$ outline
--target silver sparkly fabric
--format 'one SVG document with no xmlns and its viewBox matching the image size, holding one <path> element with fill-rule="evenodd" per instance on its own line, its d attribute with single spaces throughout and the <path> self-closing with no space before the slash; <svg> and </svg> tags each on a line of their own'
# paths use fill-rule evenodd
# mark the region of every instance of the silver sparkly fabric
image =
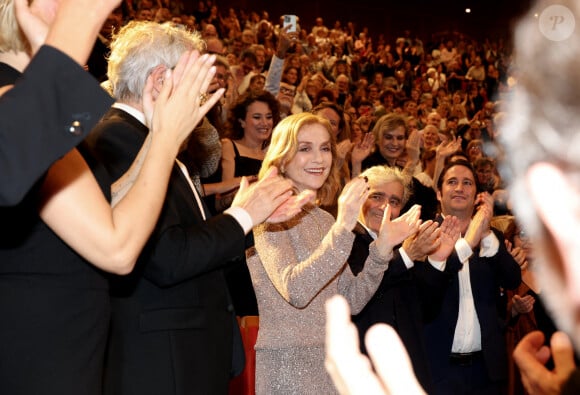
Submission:
<svg viewBox="0 0 580 395">
<path fill-rule="evenodd" d="M 388 260 L 379 259 L 373 244 L 364 270 L 356 278 L 346 264 L 354 239 L 354 233 L 336 225 L 332 216 L 320 208 L 311 207 L 284 224 L 264 224 L 254 229 L 255 249 L 247 251 L 247 261 L 257 298 L 260 317 L 260 325 L 256 347 L 256 394 L 335 394 L 336 390 L 324 367 L 324 342 L 325 318 L 324 303 L 331 295 L 342 293 L 350 303 L 353 314 L 361 310 L 375 292 L 388 265 Z"/>
</svg>

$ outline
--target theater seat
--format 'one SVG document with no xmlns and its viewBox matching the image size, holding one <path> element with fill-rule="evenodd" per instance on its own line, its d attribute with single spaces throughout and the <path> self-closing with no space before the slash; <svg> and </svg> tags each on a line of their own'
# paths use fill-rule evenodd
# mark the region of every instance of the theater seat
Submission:
<svg viewBox="0 0 580 395">
<path fill-rule="evenodd" d="M 254 347 L 257 339 L 259 326 L 259 316 L 245 316 L 238 320 L 244 348 L 246 361 L 245 367 L 242 373 L 230 381 L 229 391 L 229 395 L 255 395 L 255 351 Z"/>
</svg>

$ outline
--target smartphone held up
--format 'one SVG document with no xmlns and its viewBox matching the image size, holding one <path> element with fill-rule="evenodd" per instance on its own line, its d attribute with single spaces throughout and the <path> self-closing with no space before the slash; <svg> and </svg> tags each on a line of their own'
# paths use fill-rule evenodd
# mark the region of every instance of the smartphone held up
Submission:
<svg viewBox="0 0 580 395">
<path fill-rule="evenodd" d="M 297 20 L 297 16 L 288 14 L 283 16 L 283 27 L 286 28 L 287 26 L 291 26 L 288 30 L 289 33 L 294 33 L 298 32 Z"/>
</svg>

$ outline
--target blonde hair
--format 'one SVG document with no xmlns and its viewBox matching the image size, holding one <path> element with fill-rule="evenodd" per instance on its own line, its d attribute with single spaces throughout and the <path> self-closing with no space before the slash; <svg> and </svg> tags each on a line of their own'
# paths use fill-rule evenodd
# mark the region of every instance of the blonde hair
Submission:
<svg viewBox="0 0 580 395">
<path fill-rule="evenodd" d="M 331 145 L 332 161 L 330 172 L 328 177 L 322 186 L 317 192 L 317 202 L 321 205 L 329 205 L 333 203 L 340 188 L 340 180 L 338 171 L 336 149 L 336 141 L 332 132 L 331 126 L 328 120 L 316 115 L 309 113 L 301 113 L 289 116 L 280 122 L 273 131 L 271 139 L 270 145 L 263 161 L 259 174 L 260 179 L 264 177 L 268 169 L 272 166 L 277 167 L 280 173 L 284 176 L 284 168 L 294 157 L 298 150 L 298 135 L 301 129 L 307 125 L 318 124 L 324 126 L 328 133 Z"/>
<path fill-rule="evenodd" d="M 405 134 L 405 139 L 408 138 L 408 130 L 406 122 L 404 117 L 398 114 L 392 113 L 381 116 L 378 120 L 372 130 L 372 132 L 375 138 L 375 141 L 378 145 L 382 139 L 385 132 L 392 131 L 400 127 L 403 127 Z"/>
<path fill-rule="evenodd" d="M 168 68 L 173 68 L 183 53 L 189 50 L 195 50 L 201 51 L 205 50 L 205 43 L 198 32 L 189 31 L 182 27 L 169 23 L 160 24 L 155 22 L 145 21 L 132 21 L 120 29 L 111 43 L 111 52 L 108 65 L 108 76 L 111 83 L 114 97 L 118 100 L 140 100 L 148 76 L 158 65 L 164 65 Z"/>
<path fill-rule="evenodd" d="M 12 52 L 16 53 L 26 51 L 30 48 L 27 40 L 21 30 L 16 19 L 13 0 L 0 0 L 0 52 Z"/>
</svg>

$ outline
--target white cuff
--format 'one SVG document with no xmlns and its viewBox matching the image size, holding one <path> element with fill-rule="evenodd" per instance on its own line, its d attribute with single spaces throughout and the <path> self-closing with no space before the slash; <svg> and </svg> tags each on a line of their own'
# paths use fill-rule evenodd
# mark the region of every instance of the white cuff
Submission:
<svg viewBox="0 0 580 395">
<path fill-rule="evenodd" d="M 435 260 L 430 257 L 428 257 L 428 262 L 436 269 L 442 272 L 443 271 L 445 270 L 446 264 L 446 260 L 442 261 Z"/>
<path fill-rule="evenodd" d="M 499 241 L 492 230 L 489 235 L 485 236 L 481 241 L 481 246 L 479 256 L 482 257 L 491 257 L 496 255 L 499 249 Z"/>
<path fill-rule="evenodd" d="M 407 269 L 414 267 L 414 261 L 410 259 L 403 247 L 402 246 L 399 250 L 399 252 Z"/>
<path fill-rule="evenodd" d="M 253 222 L 251 217 L 248 212 L 244 209 L 240 207 L 231 207 L 224 211 L 224 214 L 227 214 L 233 217 L 239 224 L 243 229 L 246 235 L 252 230 L 253 226 Z"/>
<path fill-rule="evenodd" d="M 458 257 L 461 263 L 466 263 L 473 253 L 473 252 L 467 241 L 463 238 L 459 238 L 455 244 L 455 249 L 458 255 Z"/>
</svg>

